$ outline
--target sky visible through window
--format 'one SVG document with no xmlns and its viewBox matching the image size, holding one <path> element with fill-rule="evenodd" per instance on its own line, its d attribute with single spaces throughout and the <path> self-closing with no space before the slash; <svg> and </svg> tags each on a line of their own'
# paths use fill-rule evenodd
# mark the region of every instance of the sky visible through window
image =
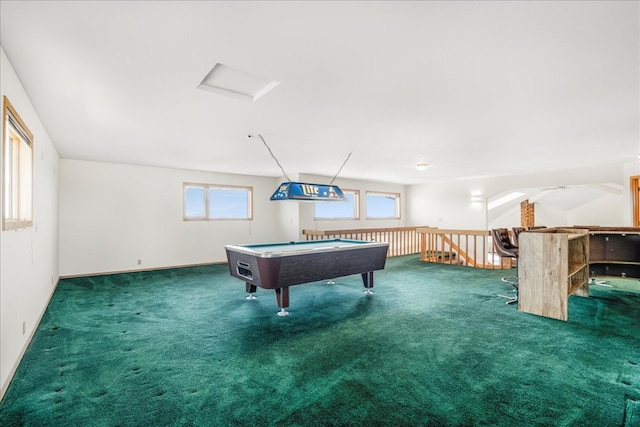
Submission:
<svg viewBox="0 0 640 427">
<path fill-rule="evenodd" d="M 198 187 L 185 187 L 185 218 L 196 219 L 237 219 L 250 218 L 250 204 L 249 190 L 244 188 L 232 188 Z M 354 219 L 357 215 L 355 205 L 357 201 L 357 193 L 345 191 L 346 202 L 318 202 L 314 203 L 315 218 L 322 219 Z M 397 210 L 398 196 L 391 194 L 380 194 L 372 193 L 367 195 L 367 218 L 398 218 Z M 209 197 L 207 213 L 207 195 Z"/>
<path fill-rule="evenodd" d="M 328 202 L 314 202 L 315 215 L 314 213 L 315 218 L 324 219 L 335 219 L 339 218 L 344 219 L 354 219 L 356 214 L 355 207 L 355 193 L 353 192 L 343 191 L 347 201 L 338 202 L 334 201 Z"/>
<path fill-rule="evenodd" d="M 398 199 L 395 195 L 373 194 L 367 194 L 367 218 L 397 218 L 397 213 L 396 204 Z"/>
<path fill-rule="evenodd" d="M 205 218 L 205 192 L 204 188 L 187 188 L 185 195 L 185 216 L 189 218 Z"/>
<path fill-rule="evenodd" d="M 249 207 L 250 193 L 248 189 L 242 188 L 218 188 L 208 187 L 186 187 L 185 192 L 185 218 L 198 219 L 245 219 L 250 217 Z M 208 213 L 207 210 L 207 195 L 208 197 Z"/>
<path fill-rule="evenodd" d="M 246 189 L 231 189 L 213 188 L 209 190 L 209 218 L 247 218 L 249 209 L 248 202 L 248 195 Z"/>
</svg>

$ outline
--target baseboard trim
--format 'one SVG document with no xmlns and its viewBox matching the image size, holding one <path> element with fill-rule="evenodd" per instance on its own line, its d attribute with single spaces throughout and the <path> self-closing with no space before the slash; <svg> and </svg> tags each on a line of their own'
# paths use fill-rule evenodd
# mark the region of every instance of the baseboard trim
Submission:
<svg viewBox="0 0 640 427">
<path fill-rule="evenodd" d="M 12 367 L 7 378 L 6 382 L 1 385 L 0 390 L 0 402 L 2 401 L 20 364 L 34 336 L 48 307 L 60 281 L 60 276 L 52 288 L 52 289 L 38 317 L 38 318 L 29 334 L 28 338 L 22 348 L 18 357 Z"/>
<path fill-rule="evenodd" d="M 139 272 L 143 272 L 164 270 L 181 268 L 196 267 L 201 266 L 214 265 L 227 264 L 227 261 L 219 261 L 217 262 L 199 263 L 167 266 L 163 266 L 143 268 L 138 269 L 118 270 L 102 272 L 83 273 L 79 274 L 66 275 L 62 275 L 59 279 L 65 279 L 74 278 L 89 277 L 107 275 L 122 274 Z"/>
</svg>

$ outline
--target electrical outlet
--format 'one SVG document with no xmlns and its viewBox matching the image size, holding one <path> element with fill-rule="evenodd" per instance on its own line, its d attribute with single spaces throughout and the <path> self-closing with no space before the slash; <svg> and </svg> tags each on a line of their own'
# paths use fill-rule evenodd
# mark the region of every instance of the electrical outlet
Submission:
<svg viewBox="0 0 640 427">
<path fill-rule="evenodd" d="M 142 261 L 141 259 L 138 259 L 137 262 L 138 265 L 141 265 Z"/>
</svg>

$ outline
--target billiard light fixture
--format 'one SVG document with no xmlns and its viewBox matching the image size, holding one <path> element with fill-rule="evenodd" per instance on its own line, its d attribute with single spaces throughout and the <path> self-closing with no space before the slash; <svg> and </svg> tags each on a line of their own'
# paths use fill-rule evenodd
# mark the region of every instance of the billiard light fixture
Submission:
<svg viewBox="0 0 640 427">
<path fill-rule="evenodd" d="M 313 184 L 297 182 L 282 182 L 270 198 L 271 201 L 286 200 L 311 201 L 343 201 L 347 200 L 339 187 L 334 185 Z"/>
<path fill-rule="evenodd" d="M 262 141 L 288 181 L 280 184 L 270 198 L 271 201 L 291 200 L 296 201 L 346 201 L 347 199 L 341 189 L 337 185 L 331 185 L 350 157 L 351 152 L 347 157 L 338 171 L 328 185 L 297 182 L 293 182 L 289 177 L 269 147 L 262 135 L 257 135 Z M 249 134 L 248 138 L 254 138 L 257 136 Z"/>
</svg>

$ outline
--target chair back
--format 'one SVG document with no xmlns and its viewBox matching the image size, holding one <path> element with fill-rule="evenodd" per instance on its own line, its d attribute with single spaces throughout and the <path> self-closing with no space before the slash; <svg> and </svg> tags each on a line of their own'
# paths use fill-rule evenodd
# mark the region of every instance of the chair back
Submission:
<svg viewBox="0 0 640 427">
<path fill-rule="evenodd" d="M 512 230 L 513 243 L 515 246 L 519 246 L 519 236 L 521 232 L 526 231 L 526 227 L 513 227 Z"/>
<path fill-rule="evenodd" d="M 507 257 L 518 258 L 518 247 L 513 244 L 510 239 L 508 229 L 504 228 L 500 228 L 496 229 L 492 229 L 492 233 L 494 248 L 497 254 L 502 257 Z"/>
</svg>

